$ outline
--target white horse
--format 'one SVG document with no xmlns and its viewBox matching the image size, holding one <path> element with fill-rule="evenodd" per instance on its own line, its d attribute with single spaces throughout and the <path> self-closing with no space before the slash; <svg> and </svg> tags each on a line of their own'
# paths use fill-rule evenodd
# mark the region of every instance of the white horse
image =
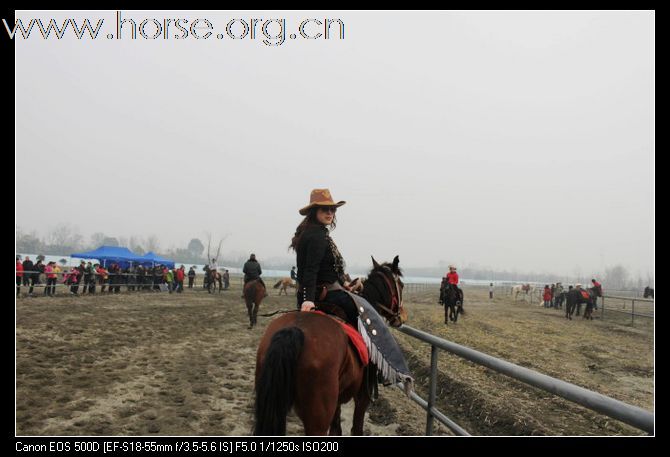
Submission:
<svg viewBox="0 0 670 457">
<path fill-rule="evenodd" d="M 522 285 L 517 285 L 513 286 L 511 292 L 514 297 L 515 302 L 516 302 L 519 294 L 523 292 L 526 296 L 525 298 L 527 302 L 527 297 L 533 293 L 535 288 L 533 285 L 528 284 L 524 284 Z"/>
</svg>

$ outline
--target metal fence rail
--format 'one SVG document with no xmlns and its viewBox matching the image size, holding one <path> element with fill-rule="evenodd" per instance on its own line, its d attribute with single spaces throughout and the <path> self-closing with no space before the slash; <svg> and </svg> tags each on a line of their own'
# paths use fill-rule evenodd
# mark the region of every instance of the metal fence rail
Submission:
<svg viewBox="0 0 670 457">
<path fill-rule="evenodd" d="M 432 426 L 434 417 L 460 436 L 467 433 L 450 419 L 434 408 L 437 376 L 437 365 L 438 349 L 441 349 L 527 384 L 544 390 L 592 410 L 603 414 L 633 426 L 650 434 L 654 434 L 654 414 L 643 409 L 549 376 L 443 339 L 403 324 L 398 330 L 407 335 L 431 345 L 431 371 L 429 389 L 429 399 L 410 397 L 427 411 L 427 418 L 426 435 L 432 435 Z"/>
<path fill-rule="evenodd" d="M 624 304 L 623 309 L 606 308 L 608 312 L 618 312 L 616 313 L 626 314 L 631 316 L 631 326 L 635 321 L 635 317 L 642 317 L 654 319 L 654 315 L 637 312 L 635 312 L 635 302 L 650 303 L 655 303 L 654 299 L 639 298 L 631 297 L 615 296 L 605 295 L 601 297 L 601 319 L 603 318 L 606 310 L 605 299 L 623 300 Z M 631 312 L 625 310 L 625 301 L 631 301 Z"/>
</svg>

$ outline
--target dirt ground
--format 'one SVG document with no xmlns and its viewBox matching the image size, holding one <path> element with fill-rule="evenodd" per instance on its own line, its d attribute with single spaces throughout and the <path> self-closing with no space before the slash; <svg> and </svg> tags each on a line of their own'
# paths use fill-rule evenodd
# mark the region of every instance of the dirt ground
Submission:
<svg viewBox="0 0 670 457">
<path fill-rule="evenodd" d="M 259 326 L 248 331 L 248 320 L 238 284 L 230 290 L 212 296 L 202 289 L 188 290 L 183 294 L 125 292 L 115 295 L 20 298 L 16 305 L 16 435 L 248 435 L 252 427 L 253 383 L 256 347 L 269 318 L 259 317 Z M 502 295 L 489 302 L 486 289 L 466 289 L 466 314 L 454 325 L 444 326 L 442 309 L 437 303 L 437 288 L 406 292 L 405 301 L 411 316 L 408 325 L 649 410 L 654 408 L 653 322 L 649 319 L 636 320 L 634 327 L 626 317 L 608 316 L 604 319 L 567 321 L 559 310 L 547 309 Z M 473 435 L 641 435 L 641 431 L 443 352 L 439 364 L 438 408 Z M 364 428 L 368 435 L 424 435 L 426 413 L 396 388 L 380 388 L 380 398 L 370 408 Z M 417 392 L 426 399 L 430 350 L 426 345 L 395 331 L 417 380 Z M 261 313 L 294 307 L 294 297 L 278 296 L 273 288 L 262 305 Z M 288 434 L 302 435 L 301 423 L 293 415 L 289 416 Z M 351 425 L 352 403 L 343 409 L 343 429 L 346 435 Z M 451 434 L 443 425 L 435 425 L 434 434 Z"/>
</svg>

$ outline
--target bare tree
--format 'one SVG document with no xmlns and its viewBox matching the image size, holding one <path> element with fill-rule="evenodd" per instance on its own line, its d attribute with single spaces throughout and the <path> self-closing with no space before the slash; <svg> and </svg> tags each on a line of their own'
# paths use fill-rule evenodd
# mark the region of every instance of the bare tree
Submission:
<svg viewBox="0 0 670 457">
<path fill-rule="evenodd" d="M 103 241 L 108 237 L 103 233 L 99 232 L 96 232 L 90 236 L 91 242 L 93 248 L 96 248 L 102 245 L 103 245 Z"/>
<path fill-rule="evenodd" d="M 145 240 L 144 245 L 147 251 L 157 252 L 160 248 L 160 244 L 158 239 L 156 235 L 149 235 Z"/>
<path fill-rule="evenodd" d="M 616 265 L 606 269 L 605 276 L 605 282 L 604 286 L 614 289 L 618 288 L 623 289 L 628 285 L 629 273 L 626 268 L 621 265 Z"/>
<path fill-rule="evenodd" d="M 25 233 L 21 228 L 17 227 L 16 236 L 16 248 L 17 252 L 26 253 L 37 253 L 43 249 L 43 244 L 35 230 L 29 233 Z"/>
<path fill-rule="evenodd" d="M 58 224 L 56 227 L 49 231 L 47 238 L 49 244 L 55 247 L 63 247 L 74 248 L 79 246 L 83 238 L 81 234 L 79 234 L 75 228 L 68 224 Z"/>
<path fill-rule="evenodd" d="M 137 237 L 131 235 L 128 241 L 128 247 L 134 252 L 140 255 L 144 255 L 145 251 L 142 246 L 141 240 Z"/>
</svg>

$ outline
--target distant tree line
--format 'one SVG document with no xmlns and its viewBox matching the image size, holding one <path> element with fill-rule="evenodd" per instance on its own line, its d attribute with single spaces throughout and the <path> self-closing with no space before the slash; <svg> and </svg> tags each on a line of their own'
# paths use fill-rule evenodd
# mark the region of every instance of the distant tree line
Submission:
<svg viewBox="0 0 670 457">
<path fill-rule="evenodd" d="M 150 251 L 184 264 L 203 264 L 208 263 L 206 248 L 200 238 L 192 238 L 184 248 L 161 249 L 159 239 L 155 234 L 144 237 L 116 237 L 100 232 L 93 233 L 87 241 L 75 228 L 67 224 L 61 224 L 48 231 L 45 237 L 41 238 L 36 231 L 27 232 L 16 226 L 16 252 L 49 255 L 64 255 L 94 249 L 102 245 L 126 247 L 141 256 Z M 644 279 L 639 275 L 634 279 L 629 271 L 622 265 L 617 265 L 606 268 L 604 272 L 593 272 L 591 277 L 582 273 L 580 268 L 576 268 L 572 275 L 560 275 L 549 273 L 521 272 L 514 270 L 499 270 L 473 265 L 458 265 L 461 278 L 476 280 L 501 281 L 514 281 L 518 282 L 529 281 L 549 284 L 557 282 L 590 284 L 590 279 L 594 277 L 603 283 L 604 287 L 611 290 L 642 289 L 647 285 L 654 287 L 653 275 L 647 274 Z M 442 278 L 448 266 L 448 262 L 440 261 L 437 267 L 408 268 L 404 270 L 406 276 Z M 294 264 L 291 258 L 260 258 L 264 269 L 284 270 L 289 271 Z M 223 251 L 218 261 L 219 265 L 242 266 L 250 254 L 229 255 Z"/>
</svg>

